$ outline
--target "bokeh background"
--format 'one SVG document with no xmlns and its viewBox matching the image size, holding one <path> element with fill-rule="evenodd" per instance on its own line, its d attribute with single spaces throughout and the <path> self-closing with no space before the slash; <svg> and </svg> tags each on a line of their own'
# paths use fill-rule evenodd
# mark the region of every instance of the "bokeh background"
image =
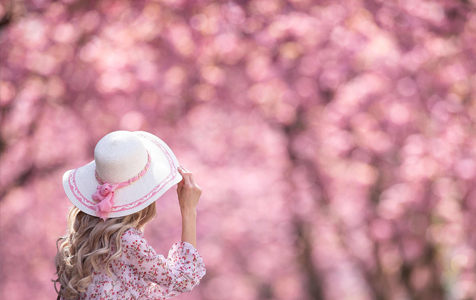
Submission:
<svg viewBox="0 0 476 300">
<path fill-rule="evenodd" d="M 180 163 L 192 171 L 203 192 L 198 213 L 198 248 L 207 266 L 207 274 L 197 288 L 180 299 L 220 300 L 289 299 L 344 300 L 475 299 L 476 127 L 476 0 L 351 0 L 343 1 L 277 0 L 229 1 L 146 0 L 98 1 L 2 0 L 0 7 L 0 102 L 1 106 L 0 173 L 0 299 L 56 299 L 53 287 L 55 240 L 65 233 L 68 202 L 60 183 L 64 172 L 92 161 L 94 145 L 107 133 L 117 130 L 147 130 L 162 138 L 174 151 Z M 145 238 L 163 255 L 180 237 L 180 214 L 174 187 L 158 201 L 159 215 L 146 229 Z"/>
</svg>

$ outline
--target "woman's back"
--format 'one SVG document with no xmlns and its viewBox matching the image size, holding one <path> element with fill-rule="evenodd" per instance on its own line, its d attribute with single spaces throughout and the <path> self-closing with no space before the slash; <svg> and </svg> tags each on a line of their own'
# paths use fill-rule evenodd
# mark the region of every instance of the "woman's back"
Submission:
<svg viewBox="0 0 476 300">
<path fill-rule="evenodd" d="M 190 244 L 186 242 L 175 243 L 170 250 L 167 258 L 162 255 L 157 255 L 155 251 L 147 242 L 139 229 L 132 228 L 124 232 L 121 238 L 122 256 L 118 259 L 112 260 L 111 269 L 116 278 L 111 278 L 106 271 L 92 273 L 92 280 L 85 293 L 80 293 L 78 299 L 82 300 L 111 299 L 166 299 L 192 290 L 205 274 L 205 266 L 202 258 L 196 249 Z"/>
</svg>

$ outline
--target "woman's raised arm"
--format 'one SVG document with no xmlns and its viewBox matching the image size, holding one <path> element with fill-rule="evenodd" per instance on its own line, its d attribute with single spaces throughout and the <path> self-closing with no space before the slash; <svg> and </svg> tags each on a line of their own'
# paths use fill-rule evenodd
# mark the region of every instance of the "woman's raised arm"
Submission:
<svg viewBox="0 0 476 300">
<path fill-rule="evenodd" d="M 194 247 L 196 248 L 196 217 L 197 219 L 196 207 L 202 192 L 201 188 L 195 183 L 192 173 L 181 166 L 177 169 L 183 177 L 182 181 L 177 184 L 177 191 L 179 203 L 181 211 L 182 219 L 182 241 L 190 243 Z"/>
</svg>

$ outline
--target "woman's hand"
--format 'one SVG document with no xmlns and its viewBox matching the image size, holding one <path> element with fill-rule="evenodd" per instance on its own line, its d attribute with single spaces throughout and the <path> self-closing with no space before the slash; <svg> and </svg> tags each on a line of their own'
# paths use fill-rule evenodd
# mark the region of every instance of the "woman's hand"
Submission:
<svg viewBox="0 0 476 300">
<path fill-rule="evenodd" d="M 181 165 L 178 169 L 179 173 L 184 177 L 177 185 L 177 192 L 180 206 L 182 213 L 193 212 L 195 211 L 200 197 L 202 192 L 201 188 L 195 183 L 192 173 L 184 168 Z"/>
<path fill-rule="evenodd" d="M 182 241 L 190 243 L 192 245 L 196 248 L 196 216 L 197 218 L 196 207 L 202 192 L 201 188 L 194 182 L 193 174 L 181 166 L 178 169 L 179 173 L 184 177 L 177 185 L 177 191 L 182 217 Z"/>
</svg>

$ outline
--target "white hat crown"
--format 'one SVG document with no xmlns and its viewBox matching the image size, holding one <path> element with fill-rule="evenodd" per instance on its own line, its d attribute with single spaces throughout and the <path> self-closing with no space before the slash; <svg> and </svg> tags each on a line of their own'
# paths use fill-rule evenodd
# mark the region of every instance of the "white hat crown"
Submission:
<svg viewBox="0 0 476 300">
<path fill-rule="evenodd" d="M 97 144 L 94 151 L 94 155 L 96 164 L 96 170 L 98 175 L 103 181 L 111 184 L 116 183 L 124 182 L 138 175 L 143 170 L 147 163 L 148 159 L 147 151 L 141 140 L 137 136 L 130 132 L 126 131 L 116 131 L 104 136 Z"/>
</svg>

